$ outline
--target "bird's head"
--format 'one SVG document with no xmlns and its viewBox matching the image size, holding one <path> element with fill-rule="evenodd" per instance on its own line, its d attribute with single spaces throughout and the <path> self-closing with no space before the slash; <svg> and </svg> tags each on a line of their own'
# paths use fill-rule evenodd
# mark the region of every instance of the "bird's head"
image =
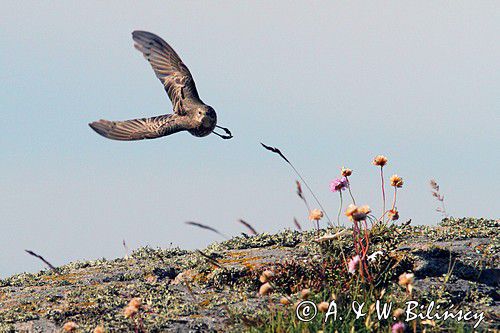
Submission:
<svg viewBox="0 0 500 333">
<path fill-rule="evenodd" d="M 197 112 L 195 116 L 197 120 L 203 126 L 209 128 L 213 128 L 217 122 L 217 118 L 215 110 L 212 107 L 208 106 L 202 106 L 204 107 L 199 107 L 196 112 Z"/>
</svg>

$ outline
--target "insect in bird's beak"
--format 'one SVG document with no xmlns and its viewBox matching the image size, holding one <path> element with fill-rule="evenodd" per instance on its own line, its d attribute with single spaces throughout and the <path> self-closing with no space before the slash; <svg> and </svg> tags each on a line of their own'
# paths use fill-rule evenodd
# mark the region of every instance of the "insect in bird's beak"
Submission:
<svg viewBox="0 0 500 333">
<path fill-rule="evenodd" d="M 233 138 L 233 136 L 229 129 L 216 125 L 216 127 L 221 129 L 225 131 L 226 135 L 220 134 L 214 131 L 211 132 L 224 139 L 229 139 Z"/>
</svg>

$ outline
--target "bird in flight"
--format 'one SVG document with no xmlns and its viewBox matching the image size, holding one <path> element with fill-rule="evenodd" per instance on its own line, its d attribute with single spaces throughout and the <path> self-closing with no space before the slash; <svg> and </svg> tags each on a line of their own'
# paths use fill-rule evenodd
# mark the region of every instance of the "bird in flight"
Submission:
<svg viewBox="0 0 500 333">
<path fill-rule="evenodd" d="M 109 139 L 126 141 L 158 138 L 182 131 L 186 131 L 197 137 L 203 137 L 213 133 L 224 139 L 232 138 L 231 132 L 226 128 L 217 125 L 217 116 L 215 110 L 200 99 L 191 73 L 171 46 L 158 36 L 152 33 L 144 31 L 134 31 L 132 35 L 135 48 L 140 51 L 152 67 L 156 75 L 162 84 L 173 105 L 173 113 L 147 118 L 142 118 L 123 121 L 110 121 L 101 119 L 88 125 L 99 134 Z M 217 127 L 225 131 L 226 135 L 220 134 L 213 130 Z"/>
</svg>

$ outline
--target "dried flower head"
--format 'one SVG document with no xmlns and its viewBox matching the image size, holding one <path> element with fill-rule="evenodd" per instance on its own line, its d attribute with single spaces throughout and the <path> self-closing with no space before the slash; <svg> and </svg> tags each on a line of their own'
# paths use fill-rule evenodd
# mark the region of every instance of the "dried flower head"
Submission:
<svg viewBox="0 0 500 333">
<path fill-rule="evenodd" d="M 274 278 L 274 273 L 270 270 L 266 270 L 261 274 L 260 279 L 259 277 L 260 282 L 265 283 L 269 281 L 273 276 Z"/>
<path fill-rule="evenodd" d="M 124 309 L 124 316 L 127 318 L 132 318 L 138 313 L 139 309 L 135 307 L 130 306 L 126 306 Z"/>
<path fill-rule="evenodd" d="M 347 208 L 345 212 L 345 215 L 352 221 L 360 221 L 365 220 L 367 216 L 371 211 L 370 207 L 367 205 L 359 206 L 359 207 L 352 204 L 350 204 Z"/>
<path fill-rule="evenodd" d="M 371 211 L 370 207 L 368 205 L 364 205 L 359 207 L 358 208 L 357 212 L 363 214 L 368 215 Z"/>
<path fill-rule="evenodd" d="M 289 305 L 291 303 L 289 298 L 287 297 L 283 297 L 280 299 L 280 303 L 283 305 Z"/>
<path fill-rule="evenodd" d="M 405 287 L 411 284 L 413 284 L 414 280 L 414 274 L 412 273 L 404 273 L 399 276 L 399 282 L 398 282 L 400 286 L 405 286 Z"/>
<path fill-rule="evenodd" d="M 349 204 L 345 212 L 345 215 L 350 219 L 352 219 L 352 215 L 356 212 L 358 207 L 357 206 L 353 204 Z"/>
<path fill-rule="evenodd" d="M 404 273 L 399 276 L 399 282 L 398 280 L 399 285 L 406 288 L 407 291 L 411 296 L 414 285 L 414 274 L 410 273 Z"/>
<path fill-rule="evenodd" d="M 436 322 L 435 321 L 430 319 L 428 319 L 421 321 L 421 324 L 424 325 L 428 325 L 434 327 L 436 326 Z"/>
<path fill-rule="evenodd" d="M 318 310 L 321 312 L 326 313 L 328 311 L 329 307 L 329 303 L 324 301 L 318 304 L 317 305 Z"/>
<path fill-rule="evenodd" d="M 78 326 L 75 322 L 69 321 L 71 322 L 66 322 L 63 326 L 63 330 L 66 332 L 72 332 L 78 328 Z"/>
<path fill-rule="evenodd" d="M 390 209 L 388 213 L 388 217 L 393 221 L 395 221 L 399 219 L 399 212 L 395 209 Z"/>
<path fill-rule="evenodd" d="M 404 315 L 405 311 L 403 309 L 399 308 L 395 310 L 394 309 L 393 316 L 397 319 L 399 319 Z"/>
<path fill-rule="evenodd" d="M 331 181 L 330 186 L 330 190 L 333 192 L 338 192 L 344 190 L 348 187 L 348 182 L 346 177 L 344 175 L 343 177 L 337 178 Z"/>
<path fill-rule="evenodd" d="M 312 220 L 318 221 L 322 219 L 323 217 L 323 212 L 319 209 L 314 209 L 310 211 L 309 218 L 312 222 Z"/>
<path fill-rule="evenodd" d="M 139 298 L 132 298 L 128 304 L 124 309 L 124 314 L 126 318 L 131 318 L 135 316 L 138 313 L 142 303 L 142 300 Z"/>
<path fill-rule="evenodd" d="M 158 280 L 158 276 L 153 274 L 148 274 L 145 278 L 146 282 L 153 284 L 157 282 Z"/>
<path fill-rule="evenodd" d="M 361 256 L 357 255 L 355 256 L 349 260 L 348 265 L 348 269 L 349 273 L 354 274 L 356 271 L 358 264 L 359 266 L 360 261 L 360 257 Z"/>
<path fill-rule="evenodd" d="M 105 331 L 103 327 L 101 326 L 96 326 L 93 332 L 94 333 L 104 333 Z"/>
<path fill-rule="evenodd" d="M 396 322 L 398 323 L 393 324 L 392 329 L 392 333 L 404 333 L 406 328 L 404 323 L 400 322 Z"/>
<path fill-rule="evenodd" d="M 384 155 L 378 155 L 373 159 L 372 163 L 373 165 L 380 166 L 382 167 L 386 165 L 388 160 Z"/>
<path fill-rule="evenodd" d="M 261 286 L 259 290 L 259 294 L 261 295 L 265 295 L 271 292 L 273 288 L 269 282 L 267 282 L 262 285 Z"/>
<path fill-rule="evenodd" d="M 345 177 L 351 176 L 352 174 L 352 169 L 347 168 L 343 167 L 342 167 L 341 171 L 341 175 Z"/>
<path fill-rule="evenodd" d="M 399 176 L 396 174 L 395 174 L 391 176 L 390 179 L 391 186 L 395 187 L 400 188 L 403 186 L 403 179 Z"/>
<path fill-rule="evenodd" d="M 139 309 L 142 303 L 142 302 L 141 298 L 132 298 L 129 303 L 128 306 L 134 307 L 138 309 Z"/>
<path fill-rule="evenodd" d="M 302 299 L 306 299 L 310 296 L 311 292 L 310 289 L 304 289 L 299 293 L 302 295 L 300 295 Z"/>
</svg>

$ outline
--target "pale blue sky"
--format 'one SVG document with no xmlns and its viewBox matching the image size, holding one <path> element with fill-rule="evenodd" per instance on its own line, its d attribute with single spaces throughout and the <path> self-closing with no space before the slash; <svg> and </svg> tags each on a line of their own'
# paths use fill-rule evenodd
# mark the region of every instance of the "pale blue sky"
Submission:
<svg viewBox="0 0 500 333">
<path fill-rule="evenodd" d="M 26 248 L 41 253 L 57 266 L 74 260 L 123 256 L 121 241 L 125 238 L 130 247 L 179 245 L 186 248 L 203 247 L 219 237 L 183 224 L 187 219 L 206 223 L 234 236 L 244 229 L 235 221 L 243 217 L 261 231 L 274 232 L 292 225 L 294 215 L 307 226 L 305 209 L 295 194 L 294 175 L 283 162 L 260 147 L 259 141 L 281 148 L 307 178 L 332 216 L 337 214 L 338 197 L 329 192 L 328 184 L 342 165 L 353 167 L 352 187 L 359 202 L 380 209 L 377 169 L 369 164 L 375 154 L 386 154 L 390 160 L 386 174 L 396 172 L 405 178 L 399 205 L 402 220 L 410 218 L 417 224 L 435 224 L 439 219 L 427 181 L 434 176 L 441 185 L 449 212 L 456 216 L 498 217 L 499 164 L 500 56 L 500 4 L 495 1 L 374 1 L 366 2 L 193 1 L 159 2 L 93 1 L 1 1 L 0 24 L 0 98 L 2 117 L 0 124 L 0 224 L 0 276 L 43 268 L 39 262 L 22 252 Z M 220 124 L 231 128 L 235 138 L 226 142 L 214 136 L 200 139 L 183 132 L 164 139 L 136 142 L 114 142 L 97 136 L 86 124 L 100 118 L 116 120 L 168 113 L 172 107 L 146 60 L 133 47 L 131 32 L 137 28 L 159 34 L 175 48 L 194 75 L 202 99 L 217 110 Z"/>
</svg>

